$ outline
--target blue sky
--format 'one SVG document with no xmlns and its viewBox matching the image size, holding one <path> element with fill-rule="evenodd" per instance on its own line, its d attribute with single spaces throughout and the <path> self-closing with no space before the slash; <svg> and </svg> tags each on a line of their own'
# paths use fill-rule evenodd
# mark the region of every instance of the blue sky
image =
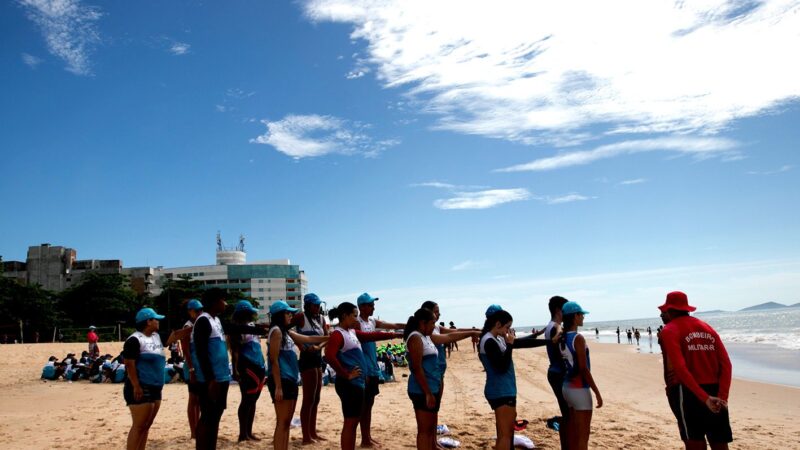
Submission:
<svg viewBox="0 0 800 450">
<path fill-rule="evenodd" d="M 799 113 L 800 2 L 705 2 L 701 5 L 628 2 L 589 6 L 579 15 L 564 2 L 510 2 L 502 8 L 482 2 L 402 2 L 334 1 L 205 3 L 201 2 L 144 3 L 25 0 L 0 4 L 0 150 L 0 195 L 4 206 L 0 229 L 0 252 L 5 260 L 24 260 L 27 246 L 45 242 L 77 248 L 79 258 L 120 258 L 126 266 L 183 266 L 213 263 L 216 230 L 230 246 L 244 233 L 249 260 L 288 258 L 305 268 L 312 288 L 332 305 L 366 290 L 384 298 L 376 313 L 401 321 L 424 299 L 439 299 L 446 319 L 477 326 L 488 303 L 502 303 L 522 325 L 546 321 L 546 299 L 558 293 L 580 302 L 599 320 L 651 316 L 667 291 L 682 288 L 701 309 L 736 309 L 764 301 L 800 302 Z"/>
</svg>

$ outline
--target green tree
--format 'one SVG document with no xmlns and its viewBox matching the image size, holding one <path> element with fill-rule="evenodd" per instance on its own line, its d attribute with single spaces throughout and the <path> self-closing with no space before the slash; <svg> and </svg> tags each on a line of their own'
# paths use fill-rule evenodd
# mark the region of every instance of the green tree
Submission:
<svg viewBox="0 0 800 450">
<path fill-rule="evenodd" d="M 164 279 L 161 285 L 162 290 L 159 295 L 148 300 L 148 304 L 155 309 L 158 313 L 166 316 L 161 327 L 166 330 L 181 328 L 183 324 L 187 319 L 186 304 L 192 298 L 200 298 L 203 290 L 203 282 L 191 279 L 191 276 L 185 275 L 179 275 L 178 279 Z"/>
<path fill-rule="evenodd" d="M 41 340 L 45 340 L 55 326 L 64 319 L 62 314 L 58 307 L 57 299 L 54 294 L 37 286 L 24 285 L 13 279 L 0 277 L 0 319 L 4 325 L 14 325 L 14 330 L 18 336 L 18 325 L 21 320 L 25 331 L 24 342 L 31 342 L 34 334 L 38 332 Z"/>
<path fill-rule="evenodd" d="M 87 327 L 91 325 L 114 325 L 118 322 L 133 324 L 136 311 L 141 307 L 140 301 L 130 286 L 128 278 L 121 274 L 100 274 L 91 272 L 84 275 L 80 283 L 63 291 L 60 296 L 61 300 L 61 308 L 75 327 Z"/>
</svg>

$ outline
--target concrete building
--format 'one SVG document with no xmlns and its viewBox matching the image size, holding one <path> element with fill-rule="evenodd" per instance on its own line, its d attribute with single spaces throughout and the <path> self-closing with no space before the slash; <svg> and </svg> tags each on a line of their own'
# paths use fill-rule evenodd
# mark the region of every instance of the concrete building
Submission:
<svg viewBox="0 0 800 450">
<path fill-rule="evenodd" d="M 304 271 L 287 259 L 267 260 L 247 263 L 244 248 L 244 238 L 240 237 L 239 245 L 232 249 L 223 248 L 221 240 L 218 234 L 217 241 L 216 264 L 210 265 L 171 268 L 157 267 L 140 267 L 124 268 L 121 260 L 76 260 L 77 253 L 75 249 L 47 244 L 29 247 L 26 262 L 8 261 L 2 263 L 4 277 L 13 278 L 28 284 L 37 284 L 50 291 L 58 292 L 78 284 L 86 273 L 121 274 L 128 276 L 131 287 L 137 294 L 159 295 L 167 281 L 188 278 L 199 281 L 204 289 L 216 287 L 232 293 L 239 292 L 258 300 L 261 317 L 265 317 L 269 307 L 274 301 L 283 300 L 295 307 L 301 306 L 303 296 L 308 290 Z"/>
<path fill-rule="evenodd" d="M 201 282 L 204 288 L 220 288 L 230 292 L 240 292 L 257 300 L 259 304 L 260 316 L 265 317 L 270 306 L 274 301 L 283 300 L 295 307 L 301 306 L 303 296 L 307 293 L 307 282 L 304 271 L 297 265 L 292 265 L 289 259 L 270 260 L 246 263 L 246 254 L 241 246 L 241 250 L 227 250 L 218 248 L 216 264 L 212 265 L 169 268 L 155 268 L 154 277 L 157 281 L 152 291 L 153 295 L 158 295 L 166 280 L 184 278 L 188 278 Z"/>
<path fill-rule="evenodd" d="M 16 279 L 30 285 L 38 285 L 50 291 L 59 292 L 79 283 L 84 274 L 92 272 L 104 274 L 121 273 L 123 263 L 119 260 L 77 260 L 77 253 L 75 249 L 47 244 L 28 247 L 26 262 L 14 261 L 3 262 L 3 276 Z"/>
</svg>

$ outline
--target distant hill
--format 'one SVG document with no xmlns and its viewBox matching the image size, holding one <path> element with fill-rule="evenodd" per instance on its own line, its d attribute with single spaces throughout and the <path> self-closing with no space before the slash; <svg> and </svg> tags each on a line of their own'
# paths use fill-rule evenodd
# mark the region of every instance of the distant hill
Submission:
<svg viewBox="0 0 800 450">
<path fill-rule="evenodd" d="M 771 309 L 786 308 L 790 306 L 775 302 L 767 302 L 761 304 L 742 309 L 739 311 L 748 311 L 769 310 Z M 796 304 L 792 306 L 797 306 Z"/>
<path fill-rule="evenodd" d="M 727 312 L 723 310 L 710 310 L 708 311 L 699 311 L 695 314 L 714 314 Z"/>
<path fill-rule="evenodd" d="M 788 306 L 791 308 L 800 308 L 800 303 L 795 303 L 795 304 Z"/>
</svg>

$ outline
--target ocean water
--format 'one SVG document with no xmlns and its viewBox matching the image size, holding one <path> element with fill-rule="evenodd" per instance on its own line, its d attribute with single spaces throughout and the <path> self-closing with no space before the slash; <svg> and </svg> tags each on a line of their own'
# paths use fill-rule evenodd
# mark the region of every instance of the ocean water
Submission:
<svg viewBox="0 0 800 450">
<path fill-rule="evenodd" d="M 694 316 L 708 323 L 717 331 L 726 347 L 732 362 L 734 376 L 755 381 L 800 387 L 800 308 L 794 307 L 760 311 L 699 313 Z M 657 317 L 639 319 L 585 323 L 582 332 L 589 340 L 604 343 L 617 343 L 616 327 L 620 328 L 620 345 L 631 345 L 638 353 L 660 353 L 660 348 L 656 340 L 656 330 L 663 322 Z M 639 344 L 628 344 L 625 329 L 639 328 L 641 336 Z M 647 333 L 648 325 L 652 330 L 652 338 Z M 530 331 L 530 327 L 523 327 L 521 331 Z M 599 330 L 599 335 L 595 335 L 595 328 Z"/>
</svg>

